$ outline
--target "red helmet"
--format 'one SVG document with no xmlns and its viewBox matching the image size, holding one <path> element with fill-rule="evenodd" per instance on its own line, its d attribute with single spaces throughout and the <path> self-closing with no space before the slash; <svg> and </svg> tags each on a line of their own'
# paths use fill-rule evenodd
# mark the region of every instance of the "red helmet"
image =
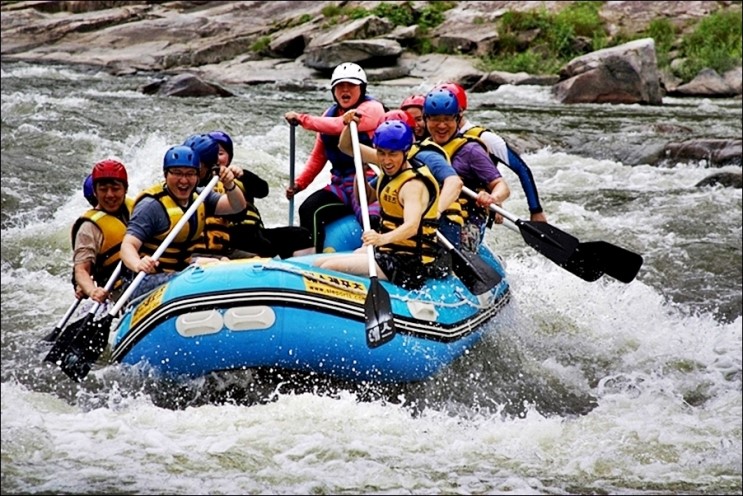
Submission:
<svg viewBox="0 0 743 496">
<path fill-rule="evenodd" d="M 448 82 L 437 85 L 437 87 L 447 89 L 453 93 L 456 96 L 460 110 L 463 111 L 467 109 L 467 98 L 466 93 L 463 87 L 456 83 Z"/>
<path fill-rule="evenodd" d="M 106 159 L 95 164 L 91 174 L 94 186 L 100 180 L 108 179 L 117 180 L 123 182 L 124 186 L 128 188 L 128 179 L 127 172 L 124 165 L 117 160 L 111 159 Z"/>
<path fill-rule="evenodd" d="M 400 109 L 404 110 L 410 107 L 418 107 L 423 108 L 425 100 L 425 96 L 421 95 L 411 95 L 403 100 L 400 106 Z"/>
<path fill-rule="evenodd" d="M 385 113 L 380 119 L 377 124 L 378 126 L 387 121 L 394 120 L 398 120 L 403 122 L 413 129 L 415 126 L 415 119 L 407 112 L 403 110 L 399 109 L 394 109 Z"/>
</svg>

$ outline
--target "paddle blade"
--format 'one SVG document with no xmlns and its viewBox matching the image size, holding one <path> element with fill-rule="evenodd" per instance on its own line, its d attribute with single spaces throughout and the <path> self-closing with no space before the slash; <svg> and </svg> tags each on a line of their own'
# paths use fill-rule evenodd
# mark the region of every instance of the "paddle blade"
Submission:
<svg viewBox="0 0 743 496">
<path fill-rule="evenodd" d="M 600 261 L 596 259 L 594 254 L 590 247 L 585 247 L 586 243 L 581 243 L 575 250 L 573 255 L 565 262 L 559 264 L 561 267 L 588 282 L 593 282 L 599 279 L 604 273 L 600 266 Z"/>
<path fill-rule="evenodd" d="M 478 295 L 485 293 L 500 283 L 502 279 L 500 274 L 491 266 L 477 254 L 460 250 L 454 247 L 449 250 L 452 258 L 452 267 L 454 272 L 462 282 L 473 294 Z"/>
<path fill-rule="evenodd" d="M 76 332 L 65 332 L 57 341 L 44 360 L 58 365 L 67 376 L 78 382 L 87 376 L 93 363 L 98 359 L 105 349 L 113 317 L 107 313 L 101 320 L 95 321 L 86 317 L 84 324 Z M 71 331 L 73 323 L 67 330 Z"/>
<path fill-rule="evenodd" d="M 551 260 L 559 265 L 566 262 L 575 255 L 575 251 L 579 244 L 578 239 L 571 235 L 545 222 L 535 222 L 518 220 L 514 223 L 518 226 L 523 238 L 527 244 Z"/>
<path fill-rule="evenodd" d="M 371 349 L 382 345 L 388 342 L 394 338 L 395 334 L 394 316 L 392 312 L 390 297 L 388 293 L 375 276 L 370 279 L 370 288 L 365 300 L 366 334 L 367 346 Z"/>
<path fill-rule="evenodd" d="M 629 283 L 636 277 L 644 261 L 642 256 L 638 254 L 604 241 L 581 243 L 581 248 L 585 247 L 591 252 L 603 271 L 608 275 L 624 283 Z"/>
<path fill-rule="evenodd" d="M 62 330 L 62 327 L 58 326 L 56 326 L 52 331 L 41 339 L 41 341 L 50 343 L 56 341 L 58 337 Z"/>
</svg>

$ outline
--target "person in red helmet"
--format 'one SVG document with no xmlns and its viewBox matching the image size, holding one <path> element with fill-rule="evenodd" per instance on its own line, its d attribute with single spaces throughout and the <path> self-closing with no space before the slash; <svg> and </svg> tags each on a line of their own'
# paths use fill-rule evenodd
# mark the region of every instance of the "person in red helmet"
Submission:
<svg viewBox="0 0 743 496">
<path fill-rule="evenodd" d="M 73 225 L 71 233 L 73 252 L 73 277 L 77 298 L 87 297 L 99 303 L 103 303 L 111 297 L 110 293 L 103 288 L 120 260 L 120 248 L 134 201 L 126 196 L 128 188 L 128 176 L 125 166 L 117 159 L 106 159 L 95 164 L 90 175 L 93 193 L 96 205 L 79 217 Z M 118 280 L 114 287 L 116 291 L 122 284 Z"/>
<path fill-rule="evenodd" d="M 399 108 L 405 111 L 413 117 L 414 121 L 413 130 L 417 141 L 420 141 L 427 137 L 427 132 L 423 116 L 423 105 L 425 101 L 425 95 L 415 94 L 404 99 Z"/>
<path fill-rule="evenodd" d="M 382 104 L 367 94 L 367 77 L 364 71 L 358 64 L 347 62 L 336 66 L 331 77 L 331 91 L 335 103 L 326 110 L 322 117 L 318 117 L 292 111 L 285 113 L 285 119 L 291 124 L 299 124 L 302 128 L 317 132 L 314 145 L 303 170 L 292 184 L 286 188 L 286 198 L 291 199 L 298 193 L 307 188 L 322 170 L 328 161 L 331 163 L 331 180 L 329 184 L 308 196 L 299 207 L 300 226 L 304 227 L 312 232 L 314 245 L 318 253 L 323 251 L 325 238 L 324 229 L 326 225 L 353 212 L 352 200 L 355 175 L 353 159 L 338 149 L 338 141 L 343 128 L 343 114 L 352 109 L 358 109 L 364 116 L 359 124 L 359 138 L 362 143 L 370 144 L 375 128 L 385 110 Z M 378 205 L 370 206 L 370 216 L 378 219 Z"/>
<path fill-rule="evenodd" d="M 463 87 L 458 84 L 450 82 L 437 86 L 452 91 L 455 95 L 459 104 L 461 115 L 459 127 L 459 132 L 467 136 L 472 136 L 480 139 L 485 145 L 494 163 L 503 163 L 517 175 L 526 197 L 530 213 L 530 220 L 534 222 L 546 222 L 547 220 L 540 202 L 536 184 L 531 170 L 524 161 L 503 138 L 487 128 L 470 122 L 464 115 L 468 105 L 467 95 Z"/>
</svg>

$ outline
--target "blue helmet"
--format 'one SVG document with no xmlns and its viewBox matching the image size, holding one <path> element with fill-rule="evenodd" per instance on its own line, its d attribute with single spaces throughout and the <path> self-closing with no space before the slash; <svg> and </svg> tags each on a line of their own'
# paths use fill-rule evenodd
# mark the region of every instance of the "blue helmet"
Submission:
<svg viewBox="0 0 743 496">
<path fill-rule="evenodd" d="M 402 121 L 393 119 L 381 123 L 375 131 L 373 138 L 373 144 L 376 148 L 380 148 L 389 150 L 406 152 L 412 147 L 414 140 L 414 134 L 412 129 L 409 125 Z"/>
<path fill-rule="evenodd" d="M 196 151 L 201 162 L 210 167 L 217 163 L 219 149 L 216 141 L 206 134 L 200 134 L 196 135 L 192 135 L 182 144 Z"/>
<path fill-rule="evenodd" d="M 460 110 L 457 98 L 454 93 L 447 89 L 439 87 L 429 92 L 426 96 L 423 108 L 424 116 L 449 115 L 457 115 Z"/>
<path fill-rule="evenodd" d="M 176 167 L 185 167 L 189 168 L 200 169 L 200 162 L 198 153 L 194 152 L 190 147 L 182 145 L 177 146 L 173 146 L 165 153 L 163 161 L 163 169 L 165 170 Z"/>
<path fill-rule="evenodd" d="M 233 142 L 230 136 L 225 132 L 219 130 L 208 133 L 208 136 L 215 140 L 218 144 L 222 146 L 228 155 L 228 165 L 232 162 L 234 151 Z"/>
<path fill-rule="evenodd" d="M 94 188 L 92 174 L 90 174 L 84 179 L 83 186 L 83 194 L 85 198 L 89 203 L 92 207 L 96 207 L 97 203 L 97 199 L 94 193 Z"/>
</svg>

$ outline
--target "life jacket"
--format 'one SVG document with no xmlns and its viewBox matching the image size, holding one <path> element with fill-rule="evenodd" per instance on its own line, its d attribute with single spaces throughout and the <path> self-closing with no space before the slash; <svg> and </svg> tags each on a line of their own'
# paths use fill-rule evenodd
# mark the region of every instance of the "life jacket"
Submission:
<svg viewBox="0 0 743 496">
<path fill-rule="evenodd" d="M 404 210 L 399 201 L 399 191 L 405 183 L 413 179 L 421 179 L 428 189 L 429 195 L 429 201 L 421 219 L 418 231 L 414 237 L 404 240 L 384 245 L 378 248 L 380 252 L 392 252 L 398 254 L 405 254 L 419 257 L 424 265 L 434 263 L 438 250 L 437 248 L 436 233 L 438 226 L 437 216 L 439 189 L 437 182 L 427 167 L 422 167 L 406 169 L 394 176 L 382 175 L 377 185 L 377 196 L 379 200 L 381 215 L 380 231 L 382 234 L 392 231 L 404 223 Z"/>
<path fill-rule="evenodd" d="M 103 210 L 97 209 L 89 209 L 74 222 L 71 232 L 71 238 L 73 250 L 77 233 L 84 222 L 93 222 L 101 231 L 103 235 L 103 241 L 93 266 L 92 275 L 95 282 L 105 284 L 110 278 L 120 259 L 120 248 L 135 201 L 127 196 L 121 209 L 115 214 L 110 214 Z M 114 284 L 113 289 L 120 287 L 122 283 L 121 277 Z M 72 280 L 73 286 L 77 286 L 73 270 Z"/>
<path fill-rule="evenodd" d="M 473 126 L 463 133 L 464 136 L 468 136 L 476 138 L 485 145 L 485 148 L 494 164 L 499 165 L 497 164 L 502 163 L 505 165 L 509 165 L 504 163 L 501 159 L 494 154 L 490 152 L 489 148 L 482 142 L 481 138 L 482 134 L 486 132 L 493 132 L 488 129 L 484 127 L 480 126 Z"/>
<path fill-rule="evenodd" d="M 451 161 L 445 149 L 436 143 L 429 137 L 419 142 L 414 144 L 408 152 L 407 157 L 413 167 L 417 167 L 425 164 L 416 158 L 417 154 L 421 151 L 427 150 L 434 151 L 441 154 L 445 158 L 447 162 Z M 442 213 L 442 215 L 457 225 L 462 226 L 464 222 L 462 210 L 462 204 L 457 201 L 453 201 Z"/>
<path fill-rule="evenodd" d="M 332 163 L 331 175 L 341 177 L 353 176 L 355 169 L 354 160 L 352 156 L 347 155 L 339 150 L 339 144 L 340 136 L 321 133 L 320 136 L 324 146 L 327 159 Z M 358 133 L 359 143 L 372 146 L 372 133 L 360 132 Z M 336 103 L 329 107 L 323 115 L 325 117 L 335 117 L 340 110 L 340 106 Z M 366 94 L 353 109 L 359 106 L 362 102 L 375 100 Z"/>
<path fill-rule="evenodd" d="M 231 252 L 230 235 L 230 226 L 240 218 L 236 215 L 229 216 L 208 216 L 205 220 L 204 229 L 202 237 L 194 242 L 191 248 L 191 253 L 198 253 L 208 255 L 212 255 L 216 257 L 226 256 Z M 222 194 L 226 193 L 224 186 L 220 180 L 212 191 Z M 245 196 L 245 188 L 243 184 L 240 180 L 235 179 L 234 183 L 241 191 Z"/>
<path fill-rule="evenodd" d="M 188 266 L 188 259 L 191 254 L 191 249 L 194 243 L 203 235 L 206 218 L 206 207 L 202 202 L 192 217 L 190 222 L 186 223 L 170 244 L 164 251 L 159 259 L 158 272 L 171 272 L 183 270 Z M 176 224 L 183 216 L 187 208 L 180 206 L 165 188 L 164 182 L 152 186 L 139 194 L 134 205 L 144 197 L 152 197 L 160 203 L 169 217 L 170 225 L 166 230 L 145 241 L 140 249 L 141 254 L 152 256 Z M 189 201 L 189 205 L 198 198 L 198 194 L 193 192 Z"/>
<path fill-rule="evenodd" d="M 467 143 L 474 142 L 478 144 L 489 154 L 486 144 L 480 138 L 469 135 L 456 134 L 452 139 L 442 147 L 447 153 L 452 161 L 461 148 Z M 485 210 L 477 205 L 474 199 L 467 196 L 461 195 L 458 201 L 461 205 L 462 211 L 462 216 L 465 220 L 471 215 L 478 215 L 488 218 L 488 226 L 491 226 L 494 219 L 494 213 Z M 478 192 L 486 189 L 484 184 L 481 182 L 478 184 L 474 183 L 465 185 Z"/>
</svg>

